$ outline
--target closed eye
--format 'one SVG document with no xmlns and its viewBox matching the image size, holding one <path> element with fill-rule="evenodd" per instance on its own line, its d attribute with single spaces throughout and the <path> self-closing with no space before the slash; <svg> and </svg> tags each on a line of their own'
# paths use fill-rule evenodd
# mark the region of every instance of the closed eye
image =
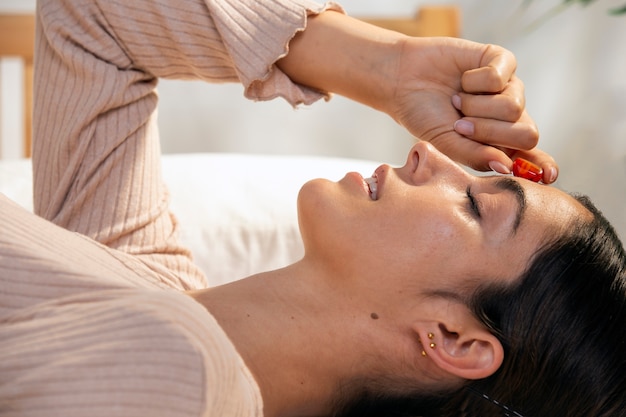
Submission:
<svg viewBox="0 0 626 417">
<path fill-rule="evenodd" d="M 481 218 L 481 212 L 479 204 L 473 194 L 471 188 L 471 186 L 468 186 L 466 190 L 466 195 L 469 201 L 469 209 L 473 216 L 474 216 L 479 219 Z"/>
</svg>

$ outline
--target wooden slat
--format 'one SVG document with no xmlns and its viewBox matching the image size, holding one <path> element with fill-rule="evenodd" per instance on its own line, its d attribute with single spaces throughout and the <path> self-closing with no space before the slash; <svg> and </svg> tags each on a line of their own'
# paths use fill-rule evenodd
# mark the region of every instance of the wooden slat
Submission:
<svg viewBox="0 0 626 417">
<path fill-rule="evenodd" d="M 458 6 L 424 6 L 419 8 L 417 15 L 413 18 L 360 18 L 364 21 L 388 29 L 396 31 L 412 36 L 426 37 L 435 36 L 461 37 L 461 14 Z"/>
<path fill-rule="evenodd" d="M 31 153 L 32 131 L 32 107 L 33 85 L 33 64 L 35 33 L 35 18 L 33 14 L 23 15 L 16 15 L 2 14 L 0 17 L 0 56 L 5 56 L 18 57 L 22 59 L 24 64 L 24 128 L 23 151 L 25 157 L 30 157 Z"/>
<path fill-rule="evenodd" d="M 32 60 L 34 52 L 35 26 L 35 20 L 34 15 L 12 15 L 4 14 L 0 16 L 0 55 L 9 56 L 17 56 Z"/>
</svg>

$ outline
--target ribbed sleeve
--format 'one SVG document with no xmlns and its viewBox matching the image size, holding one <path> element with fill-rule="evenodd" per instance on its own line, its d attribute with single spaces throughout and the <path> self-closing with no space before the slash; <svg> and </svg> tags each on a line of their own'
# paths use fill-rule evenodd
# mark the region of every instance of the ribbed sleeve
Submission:
<svg viewBox="0 0 626 417">
<path fill-rule="evenodd" d="M 173 273 L 156 273 L 134 256 L 108 248 L 86 237 L 61 228 L 32 214 L 0 194 L 0 323 L 3 316 L 35 305 L 71 295 L 99 290 L 126 288 L 165 289 L 176 288 L 177 280 Z"/>
<path fill-rule="evenodd" d="M 240 1 L 224 0 L 207 0 L 214 20 L 238 72 L 239 78 L 246 88 L 246 96 L 255 99 L 270 99 L 280 95 L 293 104 L 305 103 L 309 104 L 318 99 L 319 94 L 313 94 L 309 89 L 293 85 L 286 75 L 273 66 L 278 57 L 284 57 L 288 52 L 288 43 L 296 33 L 305 29 L 308 15 L 318 13 L 329 9 L 343 11 L 339 5 L 332 3 L 322 6 L 310 0 L 278 0 L 266 1 L 244 0 Z"/>
<path fill-rule="evenodd" d="M 162 180 L 160 168 L 160 148 L 156 116 L 157 100 L 155 75 L 137 68 L 122 40 L 116 36 L 105 15 L 90 1 L 39 1 L 35 65 L 33 162 L 34 176 L 34 207 L 36 213 L 62 227 L 85 235 L 107 246 L 134 255 L 155 271 L 172 271 L 178 280 L 171 284 L 179 290 L 206 286 L 205 278 L 192 262 L 189 252 L 178 241 L 176 220 L 169 211 L 168 192 Z M 133 15 L 141 15 L 141 10 L 134 10 Z"/>
</svg>

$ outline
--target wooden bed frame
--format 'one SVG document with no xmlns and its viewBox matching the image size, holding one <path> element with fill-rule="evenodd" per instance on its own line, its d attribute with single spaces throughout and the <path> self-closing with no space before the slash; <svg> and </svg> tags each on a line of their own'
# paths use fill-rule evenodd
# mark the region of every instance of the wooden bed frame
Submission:
<svg viewBox="0 0 626 417">
<path fill-rule="evenodd" d="M 35 20 L 33 15 L 0 15 L 0 58 L 5 57 L 17 57 L 21 58 L 23 64 L 24 78 L 23 95 L 24 99 L 24 107 L 23 111 L 24 119 L 23 124 L 24 124 L 23 155 L 27 158 L 31 153 L 32 119 L 33 72 L 34 41 L 35 37 Z"/>
<path fill-rule="evenodd" d="M 28 158 L 31 154 L 32 121 L 33 69 L 34 42 L 35 36 L 35 19 L 33 14 L 21 15 L 0 14 L 0 57 L 20 57 L 23 63 L 24 71 L 24 85 L 23 89 L 24 97 L 24 122 L 23 155 Z M 455 6 L 421 6 L 414 17 L 386 18 L 367 17 L 363 20 L 378 26 L 404 33 L 411 36 L 443 36 L 460 37 L 461 21 L 459 8 Z"/>
<path fill-rule="evenodd" d="M 360 19 L 375 25 L 406 34 L 410 36 L 427 37 L 439 36 L 456 37 L 461 37 L 461 16 L 459 7 L 455 6 L 429 6 L 425 5 L 420 7 L 414 17 L 394 17 L 388 18 L 366 17 Z"/>
</svg>

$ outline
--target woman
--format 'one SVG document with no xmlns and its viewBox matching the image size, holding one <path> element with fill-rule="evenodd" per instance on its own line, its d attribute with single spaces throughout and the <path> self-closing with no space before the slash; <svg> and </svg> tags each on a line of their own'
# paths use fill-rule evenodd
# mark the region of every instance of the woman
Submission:
<svg viewBox="0 0 626 417">
<path fill-rule="evenodd" d="M 156 76 L 242 81 L 249 97 L 262 99 L 282 95 L 294 104 L 312 102 L 331 90 L 384 111 L 454 158 L 478 168 L 509 172 L 511 155 L 523 154 L 544 167 L 544 183 L 556 180 L 556 166 L 550 157 L 533 148 L 537 131 L 523 109 L 522 84 L 514 75 L 515 60 L 502 49 L 457 40 L 413 39 L 373 28 L 308 1 L 107 2 L 62 0 L 39 2 L 34 154 L 36 211 L 49 222 L 28 214 L 2 199 L 1 231 L 0 413 L 4 415 L 244 415 L 420 414 L 431 415 L 491 413 L 481 408 L 494 405 L 482 395 L 537 415 L 564 411 L 542 397 L 544 387 L 561 374 L 561 354 L 581 345 L 581 337 L 564 338 L 567 347 L 553 350 L 557 360 L 524 350 L 528 345 L 547 355 L 551 350 L 527 338 L 544 335 L 531 328 L 518 333 L 516 313 L 538 311 L 531 301 L 507 311 L 533 285 L 534 271 L 562 240 L 566 251 L 595 225 L 591 212 L 569 196 L 551 188 L 509 178 L 474 178 L 425 142 L 414 145 L 403 168 L 380 167 L 368 182 L 351 173 L 338 183 L 318 180 L 305 184 L 299 197 L 299 214 L 306 253 L 297 264 L 213 289 L 204 289 L 204 278 L 178 243 L 159 172 L 158 135 L 155 128 Z M 614 340 L 623 344 L 623 294 L 617 285 L 600 284 L 600 298 L 611 313 Z M 583 403 L 587 407 L 612 407 L 613 415 L 624 414 L 620 399 L 603 387 Z M 612 351 L 601 363 L 616 370 L 609 384 L 623 391 L 623 365 Z M 596 334 L 586 351 L 596 353 L 605 341 Z M 552 394 L 570 401 L 571 392 L 556 385 Z M 538 382 L 517 372 L 544 370 Z M 617 245 L 618 265 L 623 269 L 623 250 Z M 545 331 L 550 347 L 560 341 Z M 573 363 L 571 376 L 584 375 Z M 621 269 L 607 275 L 624 279 Z M 547 330 L 562 322 L 546 320 Z"/>
<path fill-rule="evenodd" d="M 375 172 L 378 180 L 376 200 L 358 175 L 350 174 L 337 183 L 319 179 L 304 185 L 299 198 L 299 216 L 305 248 L 304 259 L 286 268 L 220 287 L 192 293 L 220 322 L 256 376 L 267 383 L 263 396 L 265 407 L 273 415 L 300 415 L 292 409 L 272 408 L 274 394 L 283 405 L 306 397 L 310 415 L 330 415 L 331 405 L 346 399 L 360 399 L 349 403 L 348 415 L 464 415 L 546 415 L 606 416 L 626 415 L 623 349 L 626 313 L 624 253 L 612 230 L 591 206 L 552 188 L 506 177 L 473 177 L 423 141 L 412 148 L 405 166 L 395 170 L 383 165 Z M 521 411 L 501 411 L 482 395 Z M 616 336 L 611 342 L 599 337 L 602 333 Z"/>
</svg>

